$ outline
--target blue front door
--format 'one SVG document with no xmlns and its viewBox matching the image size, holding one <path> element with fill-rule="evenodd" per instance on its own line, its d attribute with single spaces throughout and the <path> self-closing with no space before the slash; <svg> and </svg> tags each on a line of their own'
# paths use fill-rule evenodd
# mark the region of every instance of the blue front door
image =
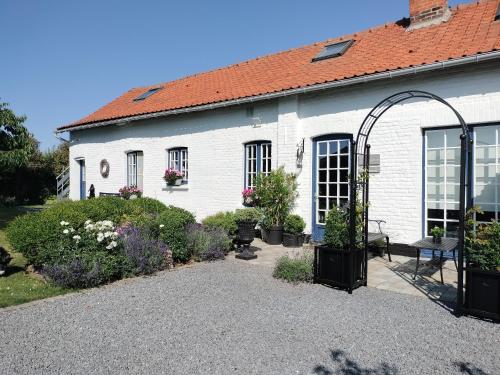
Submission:
<svg viewBox="0 0 500 375">
<path fill-rule="evenodd" d="M 78 161 L 80 166 L 80 200 L 82 200 L 86 199 L 86 178 L 85 161 L 86 160 L 82 159 Z"/>
<path fill-rule="evenodd" d="M 313 140 L 313 182 L 312 190 L 313 194 L 312 211 L 312 235 L 314 241 L 321 242 L 324 236 L 324 229 L 327 212 L 335 206 L 341 206 L 349 202 L 349 186 L 350 152 L 352 138 L 352 134 L 332 134 L 319 137 Z"/>
</svg>

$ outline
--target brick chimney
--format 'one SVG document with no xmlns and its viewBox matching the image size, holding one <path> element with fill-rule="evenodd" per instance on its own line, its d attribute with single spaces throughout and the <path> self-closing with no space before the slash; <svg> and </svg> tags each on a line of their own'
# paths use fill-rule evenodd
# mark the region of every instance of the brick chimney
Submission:
<svg viewBox="0 0 500 375">
<path fill-rule="evenodd" d="M 410 28 L 411 30 L 425 27 L 438 24 L 447 21 L 451 16 L 451 12 L 448 6 L 448 0 L 409 0 L 410 10 Z"/>
</svg>

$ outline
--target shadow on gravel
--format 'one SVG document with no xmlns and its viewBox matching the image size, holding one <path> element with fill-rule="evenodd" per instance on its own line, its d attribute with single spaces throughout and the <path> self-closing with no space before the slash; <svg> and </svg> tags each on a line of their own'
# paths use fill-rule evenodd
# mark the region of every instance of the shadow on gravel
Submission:
<svg viewBox="0 0 500 375">
<path fill-rule="evenodd" d="M 481 369 L 475 366 L 468 362 L 455 362 L 454 365 L 455 365 L 459 368 L 460 372 L 465 374 L 472 375 L 489 375 Z"/>
<path fill-rule="evenodd" d="M 350 359 L 344 351 L 340 350 L 332 350 L 330 353 L 330 357 L 334 365 L 333 364 L 334 369 L 325 366 L 319 365 L 313 369 L 313 373 L 319 375 L 332 375 L 336 374 L 341 375 L 396 375 L 400 373 L 397 368 L 384 362 L 380 364 L 377 368 L 364 368 L 354 360 Z M 476 374 L 480 375 L 480 373 Z"/>
</svg>

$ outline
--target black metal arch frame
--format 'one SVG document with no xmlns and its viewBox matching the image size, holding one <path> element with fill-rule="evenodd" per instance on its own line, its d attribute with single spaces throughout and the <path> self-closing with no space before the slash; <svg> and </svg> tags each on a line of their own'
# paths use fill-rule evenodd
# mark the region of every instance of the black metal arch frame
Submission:
<svg viewBox="0 0 500 375">
<path fill-rule="evenodd" d="M 445 105 L 455 114 L 462 128 L 461 141 L 460 188 L 458 243 L 458 282 L 456 311 L 459 315 L 463 308 L 464 288 L 464 251 L 465 229 L 465 213 L 472 205 L 471 194 L 466 194 L 466 190 L 470 191 L 472 176 L 472 141 L 468 126 L 460 114 L 452 105 L 442 98 L 429 92 L 413 90 L 393 94 L 376 105 L 365 118 L 351 147 L 350 196 L 350 245 L 353 250 L 362 240 L 362 246 L 364 250 L 363 265 L 364 282 L 366 286 L 367 270 L 368 226 L 369 178 L 370 146 L 368 139 L 372 129 L 382 115 L 395 105 L 402 102 L 413 99 L 429 99 L 437 101 Z M 358 189 L 361 193 L 363 234 L 361 239 L 357 238 L 356 231 L 356 209 Z M 363 172 L 361 176 L 358 172 L 359 163 Z"/>
</svg>

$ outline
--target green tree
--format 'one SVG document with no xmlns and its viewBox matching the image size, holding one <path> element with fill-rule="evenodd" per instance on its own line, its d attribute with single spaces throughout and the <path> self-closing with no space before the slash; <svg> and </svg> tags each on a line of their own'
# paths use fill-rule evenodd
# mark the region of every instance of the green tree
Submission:
<svg viewBox="0 0 500 375">
<path fill-rule="evenodd" d="M 24 125 L 26 118 L 25 116 L 17 116 L 9 107 L 8 103 L 4 103 L 0 102 L 0 170 L 5 173 L 27 165 L 31 155 L 36 147 L 36 142 L 33 137 L 28 131 Z"/>
</svg>

